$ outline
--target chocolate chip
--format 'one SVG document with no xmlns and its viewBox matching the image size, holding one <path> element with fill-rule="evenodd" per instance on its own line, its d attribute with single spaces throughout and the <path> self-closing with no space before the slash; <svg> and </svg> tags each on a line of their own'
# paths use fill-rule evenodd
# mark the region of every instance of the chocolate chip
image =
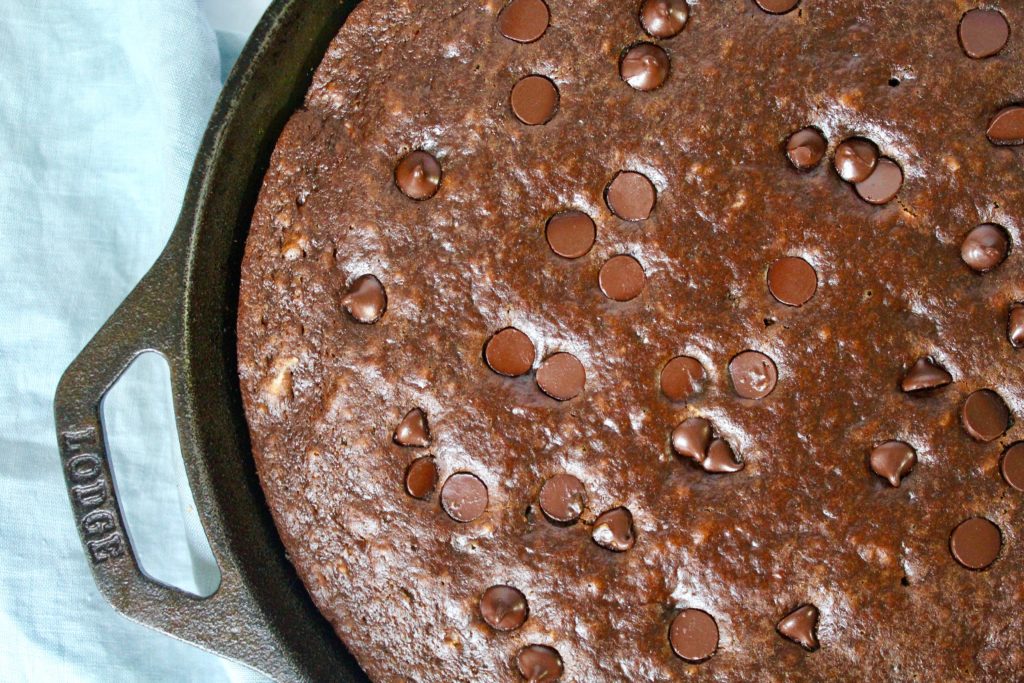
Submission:
<svg viewBox="0 0 1024 683">
<path fill-rule="evenodd" d="M 998 145 L 1019 145 L 1024 144 L 1024 106 L 1011 106 L 1005 108 L 995 115 L 991 121 L 987 130 L 987 136 L 992 143 Z"/>
<path fill-rule="evenodd" d="M 981 59 L 993 56 L 1000 52 L 1007 42 L 1009 35 L 1009 23 L 999 10 L 978 8 L 967 11 L 962 17 L 958 28 L 959 40 L 964 51 L 970 58 Z"/>
<path fill-rule="evenodd" d="M 555 649 L 544 645 L 532 644 L 520 649 L 517 655 L 517 666 L 522 677 L 531 683 L 541 683 L 558 680 L 563 674 L 563 665 L 561 657 Z"/>
<path fill-rule="evenodd" d="M 573 355 L 569 353 L 560 352 L 547 357 L 541 364 L 536 373 L 536 381 L 541 390 L 550 397 L 560 401 L 565 401 L 576 397 L 583 391 L 586 379 L 585 369 L 580 361 Z"/>
<path fill-rule="evenodd" d="M 425 200 L 434 196 L 440 186 L 442 174 L 440 164 L 433 156 L 423 150 L 416 150 L 409 154 L 400 161 L 395 170 L 395 181 L 400 190 L 407 196 L 416 200 Z"/>
<path fill-rule="evenodd" d="M 844 141 L 837 146 L 834 157 L 834 167 L 842 179 L 851 183 L 858 183 L 868 179 L 876 167 L 879 158 L 877 146 L 872 142 L 863 138 L 851 138 Z"/>
<path fill-rule="evenodd" d="M 981 442 L 990 442 L 1002 436 L 1010 427 L 1010 412 L 1002 398 L 995 392 L 989 389 L 983 389 L 974 392 L 968 396 L 962 407 L 961 414 L 961 422 L 964 429 L 972 438 Z"/>
<path fill-rule="evenodd" d="M 895 198 L 902 186 L 904 178 L 902 170 L 897 163 L 888 158 L 882 157 L 878 161 L 873 172 L 866 180 L 859 182 L 855 185 L 856 193 L 865 201 L 874 205 L 883 205 Z"/>
<path fill-rule="evenodd" d="M 558 474 L 547 480 L 541 489 L 539 498 L 540 506 L 543 512 L 551 521 L 562 524 L 569 524 L 577 521 L 585 508 L 586 502 L 586 494 L 584 486 L 576 477 L 569 474 Z"/>
<path fill-rule="evenodd" d="M 1008 317 L 1007 330 L 1008 339 L 1014 348 L 1024 348 L 1024 303 L 1016 303 L 1011 306 Z"/>
<path fill-rule="evenodd" d="M 701 610 L 691 608 L 683 610 L 673 619 L 669 632 L 670 645 L 677 656 L 691 663 L 699 663 L 705 661 L 715 654 L 719 640 L 719 631 L 715 619 L 709 614 Z"/>
<path fill-rule="evenodd" d="M 536 75 L 529 75 L 518 81 L 512 88 L 510 99 L 511 108 L 516 117 L 523 123 L 529 125 L 543 125 L 553 118 L 559 102 L 559 91 L 553 82 L 544 76 Z"/>
<path fill-rule="evenodd" d="M 661 391 L 670 401 L 684 401 L 701 391 L 706 377 L 704 368 L 698 359 L 688 356 L 678 356 L 671 359 L 662 370 L 660 380 Z"/>
<path fill-rule="evenodd" d="M 664 39 L 673 37 L 680 33 L 686 25 L 689 9 L 686 0 L 643 0 L 640 11 L 640 22 L 645 31 L 653 37 Z"/>
<path fill-rule="evenodd" d="M 706 456 L 703 461 L 702 466 L 706 472 L 719 474 L 724 473 L 734 473 L 743 469 L 744 464 L 738 460 L 730 444 L 723 439 L 717 438 L 712 441 L 708 447 Z"/>
<path fill-rule="evenodd" d="M 807 127 L 792 134 L 789 138 L 786 145 L 786 156 L 795 168 L 806 171 L 815 168 L 823 158 L 827 150 L 827 142 L 823 135 L 817 128 Z"/>
<path fill-rule="evenodd" d="M 656 191 L 650 180 L 641 173 L 630 171 L 622 171 L 615 176 L 606 189 L 605 196 L 606 202 L 611 212 L 623 220 L 638 221 L 647 219 L 655 206 L 656 198 Z"/>
<path fill-rule="evenodd" d="M 592 532 L 592 538 L 596 544 L 606 549 L 617 552 L 624 552 L 632 548 L 635 542 L 632 515 L 625 507 L 618 507 L 604 512 L 595 520 Z"/>
<path fill-rule="evenodd" d="M 786 257 L 776 260 L 770 267 L 767 274 L 768 288 L 772 295 L 780 302 L 787 305 L 796 307 L 801 306 L 812 298 L 816 291 L 817 285 L 817 274 L 813 267 L 803 259 L 798 257 Z"/>
<path fill-rule="evenodd" d="M 1001 534 L 999 529 L 994 523 L 983 517 L 974 517 L 961 522 L 953 531 L 950 538 L 950 549 L 953 556 L 961 565 L 970 569 L 979 570 L 984 569 L 990 565 L 997 559 L 1001 546 Z"/>
<path fill-rule="evenodd" d="M 425 414 L 420 408 L 414 408 L 408 412 L 396 428 L 393 435 L 393 440 L 401 446 L 416 447 L 427 447 L 430 443 L 430 434 Z"/>
<path fill-rule="evenodd" d="M 405 485 L 407 493 L 414 498 L 426 499 L 433 491 L 437 481 L 437 469 L 434 459 L 428 455 L 415 460 L 408 466 L 405 477 Z"/>
<path fill-rule="evenodd" d="M 978 272 L 986 272 L 993 269 L 1004 261 L 1009 252 L 1009 240 L 1006 230 L 1001 226 L 994 224 L 987 223 L 979 225 L 971 230 L 964 239 L 961 246 L 961 258 L 969 267 Z"/>
<path fill-rule="evenodd" d="M 748 399 L 761 399 L 769 395 L 776 386 L 778 377 L 775 363 L 766 355 L 758 351 L 748 350 L 736 355 L 730 362 L 728 367 L 734 391 L 738 396 Z"/>
<path fill-rule="evenodd" d="M 565 211 L 552 216 L 549 220 L 546 227 L 546 238 L 550 247 L 554 253 L 565 258 L 572 259 L 578 258 L 589 252 L 593 245 L 596 237 L 596 228 L 593 220 L 585 213 L 578 211 Z"/>
<path fill-rule="evenodd" d="M 796 8 L 801 0 L 755 0 L 757 5 L 766 12 L 773 14 L 784 14 L 789 12 Z"/>
<path fill-rule="evenodd" d="M 666 52 L 661 48 L 650 43 L 640 43 L 631 47 L 624 53 L 620 62 L 620 77 L 636 90 L 643 91 L 650 91 L 656 89 L 662 85 L 668 77 L 670 69 L 670 61 Z"/>
<path fill-rule="evenodd" d="M 455 521 L 467 523 L 479 518 L 487 508 L 488 500 L 488 493 L 486 485 L 474 475 L 466 472 L 459 472 L 450 476 L 443 485 L 441 492 L 441 504 L 446 513 Z"/>
<path fill-rule="evenodd" d="M 601 269 L 599 273 L 599 285 L 601 290 L 608 298 L 621 302 L 629 301 L 639 296 L 645 286 L 646 278 L 643 268 L 635 258 L 627 255 L 617 255 L 608 260 Z"/>
<path fill-rule="evenodd" d="M 550 19 L 550 13 L 547 5 L 541 0 L 512 0 L 502 10 L 498 19 L 498 28 L 502 35 L 511 40 L 521 43 L 528 43 L 538 40 L 545 32 L 548 27 Z"/>
<path fill-rule="evenodd" d="M 930 357 L 921 357 L 907 370 L 901 382 L 902 391 L 909 393 L 926 391 L 950 384 L 953 380 L 952 375 Z"/>
<path fill-rule="evenodd" d="M 368 274 L 359 277 L 352 282 L 341 301 L 342 306 L 355 321 L 368 325 L 377 322 L 386 311 L 387 299 L 384 287 L 375 276 Z"/>
<path fill-rule="evenodd" d="M 911 446 L 903 442 L 894 440 L 885 442 L 875 447 L 870 454 L 869 461 L 872 471 L 879 476 L 888 480 L 893 487 L 898 487 L 902 479 L 910 473 L 917 460 L 915 451 Z"/>
<path fill-rule="evenodd" d="M 1004 452 L 1001 464 L 1001 472 L 1004 479 L 1011 487 L 1019 491 L 1024 491 L 1024 440 L 1013 444 Z"/>
<path fill-rule="evenodd" d="M 488 588 L 482 595 L 479 602 L 480 615 L 488 625 L 496 630 L 503 631 L 510 631 L 519 628 L 526 620 L 528 616 L 528 605 L 525 596 L 518 589 L 505 585 L 496 585 Z"/>
<path fill-rule="evenodd" d="M 784 637 L 800 645 L 810 652 L 819 649 L 819 642 L 816 635 L 816 630 L 819 617 L 819 610 L 814 605 L 802 605 L 783 618 L 776 626 L 778 632 Z"/>
<path fill-rule="evenodd" d="M 711 424 L 703 417 L 691 417 L 680 423 L 673 431 L 671 437 L 671 444 L 676 453 L 689 458 L 698 464 L 703 464 L 712 436 Z"/>
<path fill-rule="evenodd" d="M 535 356 L 534 345 L 527 335 L 516 328 L 509 327 L 503 329 L 491 337 L 486 344 L 484 353 L 487 364 L 496 373 L 511 377 L 522 375 L 531 370 Z"/>
</svg>

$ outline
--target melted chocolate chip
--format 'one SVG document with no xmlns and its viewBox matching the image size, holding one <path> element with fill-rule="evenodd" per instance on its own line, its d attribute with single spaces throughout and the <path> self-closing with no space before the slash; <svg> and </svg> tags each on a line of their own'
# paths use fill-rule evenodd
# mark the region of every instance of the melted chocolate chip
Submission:
<svg viewBox="0 0 1024 683">
<path fill-rule="evenodd" d="M 635 542 L 635 536 L 632 517 L 631 513 L 625 507 L 618 507 L 604 512 L 595 520 L 592 532 L 592 538 L 596 544 L 606 549 L 617 552 L 624 552 L 632 548 Z"/>
<path fill-rule="evenodd" d="M 976 8 L 968 11 L 962 16 L 958 29 L 959 40 L 964 51 L 969 57 L 976 59 L 982 59 L 993 56 L 1000 52 L 1007 42 L 1009 35 L 1009 25 L 1002 13 L 997 10 Z"/>
<path fill-rule="evenodd" d="M 916 453 L 910 445 L 900 441 L 888 441 L 877 446 L 871 451 L 869 461 L 872 471 L 879 476 L 889 481 L 892 487 L 896 487 L 900 485 L 902 478 L 909 474 L 917 461 Z"/>
<path fill-rule="evenodd" d="M 685 609 L 675 616 L 672 622 L 669 632 L 670 645 L 677 656 L 691 663 L 699 663 L 705 661 L 715 654 L 719 640 L 719 632 L 716 621 L 710 614 L 698 609 Z"/>
<path fill-rule="evenodd" d="M 641 173 L 630 171 L 622 171 L 616 175 L 606 189 L 605 197 L 608 207 L 615 215 L 624 220 L 633 221 L 646 220 L 655 206 L 656 198 L 656 191 L 650 180 Z"/>
<path fill-rule="evenodd" d="M 549 220 L 546 227 L 546 238 L 550 247 L 554 253 L 564 258 L 573 259 L 578 258 L 589 252 L 595 242 L 596 234 L 596 228 L 593 220 L 585 213 L 578 211 L 565 211 L 552 216 Z"/>
<path fill-rule="evenodd" d="M 536 373 L 536 381 L 541 390 L 550 397 L 560 401 L 565 401 L 576 397 L 583 391 L 586 379 L 585 369 L 580 361 L 572 354 L 561 352 L 547 357 L 541 364 Z"/>
<path fill-rule="evenodd" d="M 517 666 L 522 677 L 531 683 L 542 683 L 559 680 L 563 672 L 563 664 L 559 653 L 553 648 L 544 645 L 532 644 L 521 649 L 517 655 Z"/>
<path fill-rule="evenodd" d="M 784 14 L 790 12 L 796 8 L 801 0 L 755 0 L 756 4 L 764 11 L 771 14 Z"/>
<path fill-rule="evenodd" d="M 639 296 L 645 286 L 646 278 L 643 268 L 635 258 L 627 255 L 617 255 L 608 260 L 601 269 L 599 273 L 599 285 L 601 290 L 608 298 L 621 302 L 629 301 Z"/>
<path fill-rule="evenodd" d="M 819 644 L 816 634 L 819 612 L 814 605 L 803 605 L 788 614 L 776 626 L 778 632 L 784 637 L 800 645 L 810 652 L 819 649 Z"/>
<path fill-rule="evenodd" d="M 972 438 L 981 442 L 990 442 L 1002 436 L 1010 427 L 1010 413 L 1006 404 L 997 393 L 989 389 L 983 389 L 974 392 L 967 398 L 962 407 L 961 414 L 961 422 L 964 429 Z"/>
<path fill-rule="evenodd" d="M 432 493 L 436 485 L 438 472 L 434 459 L 428 455 L 415 460 L 408 466 L 405 477 L 405 485 L 407 493 L 414 498 L 425 499 Z"/>
<path fill-rule="evenodd" d="M 513 377 L 526 374 L 532 367 L 535 356 L 534 345 L 527 335 L 516 328 L 509 327 L 500 331 L 491 337 L 486 344 L 484 353 L 487 364 L 495 372 L 502 375 Z"/>
<path fill-rule="evenodd" d="M 377 322 L 386 311 L 387 299 L 384 287 L 375 276 L 367 274 L 359 277 L 352 282 L 347 292 L 341 300 L 341 305 L 353 319 L 360 323 L 369 324 Z"/>
<path fill-rule="evenodd" d="M 776 386 L 778 377 L 775 363 L 766 355 L 758 351 L 748 350 L 736 355 L 730 362 L 728 367 L 734 391 L 740 397 L 748 399 L 761 399 L 769 395 Z"/>
<path fill-rule="evenodd" d="M 488 502 L 488 493 L 486 485 L 474 475 L 466 472 L 459 472 L 449 477 L 444 484 L 441 491 L 441 504 L 446 513 L 454 520 L 458 522 L 468 523 L 478 518 L 485 512 Z"/>
<path fill-rule="evenodd" d="M 1024 491 L 1024 441 L 1020 441 L 1015 443 L 1008 447 L 1004 453 L 1001 463 L 1001 472 L 1004 479 L 1011 487 L 1019 491 Z"/>
<path fill-rule="evenodd" d="M 878 161 L 873 172 L 866 180 L 857 183 L 855 187 L 857 194 L 865 201 L 874 205 L 883 205 L 895 198 L 902 186 L 904 178 L 902 170 L 896 162 L 888 158 L 882 157 Z"/>
<path fill-rule="evenodd" d="M 998 145 L 1019 145 L 1024 144 L 1024 106 L 1011 106 L 1005 108 L 995 115 L 991 121 L 987 130 L 987 136 L 992 143 Z"/>
<path fill-rule="evenodd" d="M 393 435 L 394 442 L 402 446 L 415 447 L 427 447 L 430 443 L 430 434 L 425 414 L 420 408 L 414 408 L 408 412 L 396 428 Z"/>
<path fill-rule="evenodd" d="M 529 43 L 537 40 L 544 34 L 548 27 L 550 19 L 550 13 L 548 7 L 543 0 L 512 0 L 502 10 L 498 19 L 498 27 L 501 34 L 508 39 L 521 43 Z"/>
<path fill-rule="evenodd" d="M 640 22 L 645 31 L 654 38 L 667 39 L 678 35 L 686 25 L 689 9 L 686 0 L 643 0 L 640 11 Z"/>
<path fill-rule="evenodd" d="M 689 356 L 678 356 L 671 359 L 662 370 L 660 380 L 661 391 L 670 401 L 684 401 L 702 390 L 705 379 L 705 371 L 699 360 Z"/>
<path fill-rule="evenodd" d="M 1008 317 L 1007 332 L 1008 339 L 1014 348 L 1024 348 L 1024 303 L 1018 303 L 1011 306 Z"/>
<path fill-rule="evenodd" d="M 767 275 L 768 288 L 772 295 L 780 302 L 787 305 L 797 307 L 801 306 L 811 299 L 817 290 L 817 274 L 813 267 L 803 259 L 798 257 L 785 257 L 777 260 L 770 266 Z"/>
<path fill-rule="evenodd" d="M 961 522 L 953 531 L 950 538 L 950 549 L 953 556 L 961 565 L 970 569 L 979 570 L 984 569 L 990 565 L 997 559 L 1001 546 L 1001 533 L 999 529 L 994 523 L 983 517 L 974 517 Z"/>
<path fill-rule="evenodd" d="M 947 385 L 953 381 L 952 375 L 930 357 L 921 357 L 906 372 L 901 382 L 901 390 L 908 393 L 921 392 Z"/>
<path fill-rule="evenodd" d="M 400 161 L 395 170 L 395 183 L 406 196 L 416 200 L 425 200 L 434 196 L 440 186 L 442 175 L 440 164 L 433 156 L 423 150 L 416 150 L 409 154 Z"/>
<path fill-rule="evenodd" d="M 708 447 L 706 456 L 703 461 L 702 466 L 706 472 L 719 474 L 726 473 L 734 473 L 743 469 L 744 464 L 738 460 L 731 446 L 723 439 L 717 438 L 712 441 Z"/>
<path fill-rule="evenodd" d="M 584 486 L 575 476 L 568 474 L 558 474 L 547 480 L 541 489 L 539 497 L 540 506 L 543 512 L 551 521 L 561 524 L 570 524 L 576 522 L 586 507 L 586 494 Z"/>
<path fill-rule="evenodd" d="M 706 455 L 712 438 L 712 430 L 709 421 L 701 417 L 692 417 L 681 422 L 673 431 L 671 437 L 671 444 L 676 453 L 689 458 L 698 464 L 703 464 Z"/>
<path fill-rule="evenodd" d="M 556 111 L 559 101 L 559 91 L 553 82 L 544 76 L 536 75 L 529 75 L 518 81 L 512 89 L 510 97 L 510 105 L 515 116 L 523 123 L 529 125 L 543 125 L 552 119 Z"/>
<path fill-rule="evenodd" d="M 1005 260 L 1009 252 L 1009 239 L 1006 231 L 1002 226 L 987 223 L 979 225 L 971 230 L 964 239 L 961 246 L 961 258 L 969 267 L 978 272 L 987 272 L 999 265 Z"/>
<path fill-rule="evenodd" d="M 859 183 L 868 179 L 876 168 L 879 157 L 877 146 L 872 142 L 863 138 L 851 138 L 844 141 L 837 146 L 834 157 L 834 167 L 842 179 L 851 183 Z"/>
<path fill-rule="evenodd" d="M 496 585 L 488 588 L 482 595 L 479 602 L 479 608 L 482 618 L 491 628 L 501 631 L 510 631 L 519 628 L 526 620 L 528 616 L 528 605 L 525 596 L 518 589 L 505 585 Z"/>
<path fill-rule="evenodd" d="M 643 91 L 655 90 L 663 84 L 669 75 L 670 67 L 670 61 L 666 52 L 658 46 L 648 43 L 640 43 L 630 48 L 624 53 L 620 63 L 620 77 L 636 90 Z"/>
<path fill-rule="evenodd" d="M 811 170 L 819 164 L 827 150 L 827 142 L 823 135 L 817 128 L 807 127 L 792 134 L 786 143 L 786 155 L 793 166 L 800 170 Z"/>
</svg>

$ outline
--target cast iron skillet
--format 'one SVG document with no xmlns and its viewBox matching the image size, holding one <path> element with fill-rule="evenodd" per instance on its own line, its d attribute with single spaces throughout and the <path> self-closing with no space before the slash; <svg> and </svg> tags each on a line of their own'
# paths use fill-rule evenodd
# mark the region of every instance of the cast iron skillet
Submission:
<svg viewBox="0 0 1024 683">
<path fill-rule="evenodd" d="M 263 17 L 241 55 L 216 106 L 193 169 L 180 218 L 163 253 L 133 291 L 65 372 L 55 398 L 56 427 L 65 477 L 77 526 L 98 588 L 114 608 L 131 619 L 284 680 L 368 680 L 314 606 L 287 559 L 262 496 L 251 456 L 236 372 L 235 325 L 241 255 L 258 191 L 272 150 L 283 125 L 301 102 L 328 44 L 358 0 L 276 0 Z M 184 462 L 200 518 L 223 576 L 218 591 L 205 600 L 155 582 L 140 570 L 121 514 L 104 438 L 99 406 L 107 390 L 134 359 L 144 351 L 159 351 L 170 365 L 177 425 Z"/>
</svg>

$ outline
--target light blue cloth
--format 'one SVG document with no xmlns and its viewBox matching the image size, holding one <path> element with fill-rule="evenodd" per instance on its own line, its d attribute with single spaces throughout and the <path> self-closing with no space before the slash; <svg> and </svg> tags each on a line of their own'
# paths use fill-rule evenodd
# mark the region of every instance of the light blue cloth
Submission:
<svg viewBox="0 0 1024 683">
<path fill-rule="evenodd" d="M 51 401 L 61 372 L 149 267 L 163 246 L 177 217 L 194 156 L 223 77 L 268 0 L 10 0 L 0 12 L 0 387 L 0 676 L 5 680 L 67 681 L 262 680 L 251 671 L 125 620 L 109 607 L 94 587 L 72 520 L 55 443 Z M 191 505 L 173 477 L 182 469 L 174 457 L 175 435 L 163 412 L 154 412 L 154 401 L 169 387 L 162 361 L 139 362 L 105 407 L 113 446 L 116 483 L 137 504 L 128 517 L 130 535 L 139 538 L 146 570 L 170 582 L 202 589 L 209 582 L 195 528 L 167 528 L 159 512 Z"/>
</svg>

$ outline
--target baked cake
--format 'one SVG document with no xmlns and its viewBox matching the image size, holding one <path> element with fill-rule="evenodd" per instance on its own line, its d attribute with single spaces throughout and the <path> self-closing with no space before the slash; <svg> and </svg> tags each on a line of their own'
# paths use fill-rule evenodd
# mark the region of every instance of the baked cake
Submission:
<svg viewBox="0 0 1024 683">
<path fill-rule="evenodd" d="M 1024 5 L 1016 2 L 869 0 L 364 0 L 352 13 L 324 56 L 305 102 L 280 135 L 255 211 L 243 266 L 238 324 L 239 371 L 257 470 L 285 547 L 312 598 L 373 681 L 1024 681 L 1024 124 Z"/>
</svg>

